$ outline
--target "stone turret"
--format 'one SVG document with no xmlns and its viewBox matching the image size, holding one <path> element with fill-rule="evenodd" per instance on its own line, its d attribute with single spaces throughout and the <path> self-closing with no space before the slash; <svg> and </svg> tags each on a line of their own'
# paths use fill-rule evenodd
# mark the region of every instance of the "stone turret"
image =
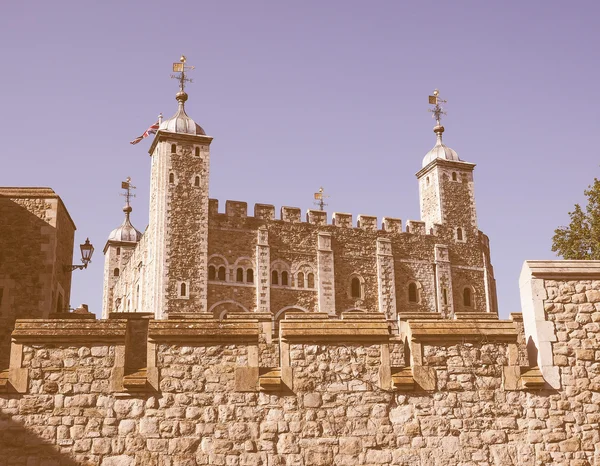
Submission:
<svg viewBox="0 0 600 466">
<path fill-rule="evenodd" d="M 122 224 L 111 232 L 104 248 L 105 261 L 104 270 L 104 282 L 103 305 L 102 314 L 103 318 L 108 318 L 110 312 L 116 311 L 119 305 L 114 299 L 113 291 L 115 284 L 118 280 L 123 270 L 124 264 L 128 261 L 131 254 L 136 247 L 143 234 L 137 230 L 131 223 L 130 216 L 132 209 L 129 202 L 129 190 L 128 188 L 127 202 L 123 209 L 125 216 Z M 127 184 L 129 188 L 129 181 L 123 183 L 123 187 Z"/>
<path fill-rule="evenodd" d="M 179 108 L 173 117 L 162 122 L 149 152 L 152 157 L 148 235 L 147 276 L 147 289 L 153 291 L 146 297 L 146 311 L 154 314 L 157 319 L 166 318 L 167 313 L 207 312 L 207 263 L 209 150 L 212 139 L 186 114 L 185 106 L 188 96 L 183 90 L 183 82 L 176 98 Z"/>
</svg>

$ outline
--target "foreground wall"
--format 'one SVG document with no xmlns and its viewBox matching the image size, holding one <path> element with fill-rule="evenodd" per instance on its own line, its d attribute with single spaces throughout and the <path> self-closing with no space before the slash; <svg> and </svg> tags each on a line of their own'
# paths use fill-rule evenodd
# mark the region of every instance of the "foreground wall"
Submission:
<svg viewBox="0 0 600 466">
<path fill-rule="evenodd" d="M 336 319 L 320 314 L 287 314 L 274 337 L 270 315 L 254 313 L 230 314 L 222 321 L 211 319 L 153 321 L 143 315 L 113 314 L 109 320 L 97 321 L 84 315 L 70 319 L 18 321 L 13 336 L 10 382 L 0 397 L 0 464 L 189 465 L 328 465 L 332 464 L 405 465 L 600 465 L 600 263 L 588 262 L 584 268 L 578 263 L 525 264 L 521 280 L 522 294 L 535 300 L 524 303 L 523 314 L 513 314 L 511 320 L 471 319 L 408 318 L 399 322 L 399 334 L 391 334 L 384 315 L 349 312 Z"/>
</svg>

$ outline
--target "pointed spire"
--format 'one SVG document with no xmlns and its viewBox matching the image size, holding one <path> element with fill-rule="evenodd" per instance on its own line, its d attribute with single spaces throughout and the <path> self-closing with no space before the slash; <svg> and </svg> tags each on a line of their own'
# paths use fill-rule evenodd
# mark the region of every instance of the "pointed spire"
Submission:
<svg viewBox="0 0 600 466">
<path fill-rule="evenodd" d="M 166 120 L 160 125 L 160 129 L 176 133 L 183 133 L 199 135 L 205 135 L 204 130 L 191 119 L 187 114 L 185 110 L 185 103 L 188 99 L 188 95 L 185 91 L 185 84 L 193 80 L 187 77 L 187 72 L 195 69 L 195 67 L 186 65 L 187 58 L 182 54 L 179 63 L 173 63 L 173 71 L 180 74 L 172 74 L 170 78 L 179 80 L 179 92 L 175 95 L 178 102 L 178 109 L 175 115 L 171 118 Z"/>
<path fill-rule="evenodd" d="M 126 180 L 121 183 L 121 188 L 126 191 L 124 193 L 120 194 L 126 198 L 126 203 L 122 210 L 125 214 L 125 218 L 120 226 L 111 232 L 108 239 L 110 241 L 117 241 L 136 242 L 140 240 L 142 235 L 140 232 L 135 229 L 130 220 L 130 216 L 132 209 L 130 202 L 131 197 L 135 197 L 135 195 L 130 191 L 136 187 L 131 184 L 131 178 L 127 176 Z"/>
</svg>

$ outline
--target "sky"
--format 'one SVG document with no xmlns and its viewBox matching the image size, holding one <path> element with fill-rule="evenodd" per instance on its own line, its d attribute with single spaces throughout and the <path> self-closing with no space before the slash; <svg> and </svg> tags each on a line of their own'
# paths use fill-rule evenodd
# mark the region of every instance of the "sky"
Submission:
<svg viewBox="0 0 600 466">
<path fill-rule="evenodd" d="M 3 4 L 0 20 L 2 141 L 0 186 L 50 186 L 60 195 L 77 226 L 75 260 L 80 256 L 77 245 L 89 237 L 96 249 L 89 268 L 73 273 L 71 306 L 87 303 L 93 313 L 101 313 L 103 262 L 102 250 L 110 232 L 122 222 L 120 182 L 129 175 L 137 188 L 132 223 L 143 232 L 148 221 L 151 137 L 134 146 L 128 144 L 163 113 L 167 119 L 176 112 L 177 83 L 170 78 L 172 64 L 184 53 L 195 68 L 186 110 L 214 139 L 211 148 L 210 197 L 218 199 L 222 210 L 227 199 L 261 203 L 313 208 L 313 194 L 321 185 L 330 196 L 326 211 L 360 214 L 420 220 L 416 174 L 424 156 L 436 142 L 427 97 L 436 87 L 447 101 L 444 142 L 458 152 L 460 159 L 475 163 L 475 196 L 480 229 L 489 236 L 501 317 L 520 311 L 518 280 L 523 261 L 557 258 L 550 248 L 555 227 L 568 224 L 574 203 L 586 203 L 583 191 L 599 173 L 596 96 L 598 87 L 600 30 L 597 26 L 600 3 L 589 1 L 418 2 L 384 1 L 162 1 L 22 1 Z"/>
</svg>

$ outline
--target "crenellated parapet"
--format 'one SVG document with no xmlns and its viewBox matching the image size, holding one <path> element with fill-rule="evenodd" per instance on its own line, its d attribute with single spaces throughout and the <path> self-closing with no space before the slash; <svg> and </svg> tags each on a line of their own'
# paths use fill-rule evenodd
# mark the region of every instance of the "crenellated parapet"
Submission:
<svg viewBox="0 0 600 466">
<path fill-rule="evenodd" d="M 425 222 L 408 219 L 404 232 L 401 218 L 385 217 L 380 225 L 377 217 L 334 212 L 330 222 L 326 211 L 308 209 L 303 220 L 301 209 L 283 206 L 277 219 L 275 205 L 255 204 L 252 215 L 248 215 L 248 204 L 238 201 L 226 201 L 224 212 L 220 212 L 218 201 L 211 198 L 209 202 L 208 280 L 208 310 L 216 316 L 229 312 L 270 312 L 279 320 L 289 311 L 322 312 L 335 316 L 347 311 L 382 312 L 392 323 L 402 313 L 433 312 L 452 318 L 454 311 L 497 314 L 491 303 L 495 303 L 492 269 L 485 264 L 490 254 L 478 235 L 457 238 L 455 228 L 435 224 L 427 231 Z M 441 259 L 439 248 L 443 248 L 445 256 Z"/>
</svg>

